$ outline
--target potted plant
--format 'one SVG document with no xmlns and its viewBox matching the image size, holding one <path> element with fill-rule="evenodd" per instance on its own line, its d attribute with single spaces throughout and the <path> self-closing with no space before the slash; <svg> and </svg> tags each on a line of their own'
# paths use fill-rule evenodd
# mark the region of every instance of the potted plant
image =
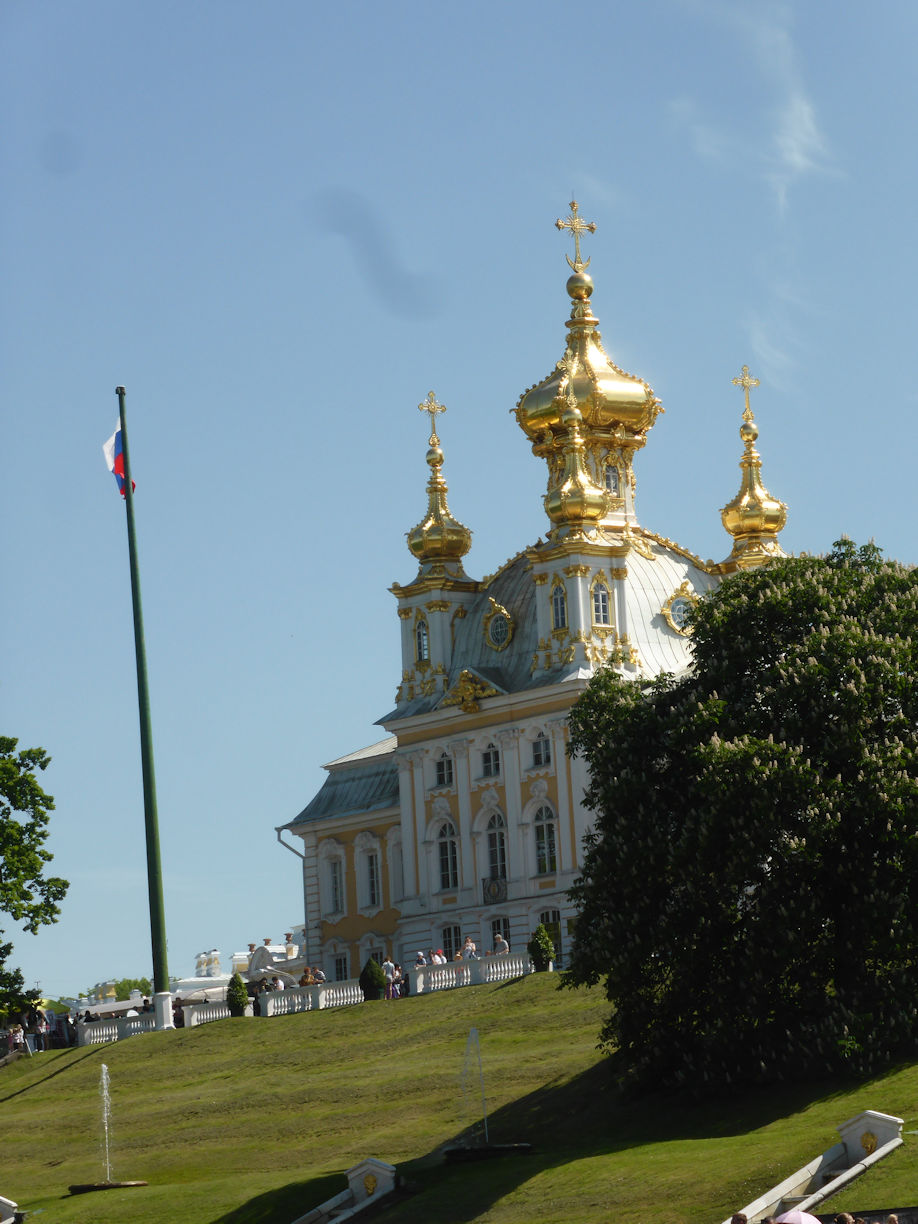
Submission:
<svg viewBox="0 0 918 1224">
<path fill-rule="evenodd" d="M 548 930 L 541 922 L 536 928 L 527 945 L 527 950 L 537 972 L 547 971 L 551 966 L 555 953 L 554 945 Z"/>
<path fill-rule="evenodd" d="M 231 1017 L 244 1017 L 248 1001 L 248 996 L 246 986 L 238 972 L 232 975 L 228 985 L 226 995 L 226 1000 Z"/>
<path fill-rule="evenodd" d="M 363 992 L 365 1002 L 383 997 L 387 982 L 386 977 L 381 967 L 371 955 L 365 964 L 359 976 L 359 983 Z"/>
</svg>

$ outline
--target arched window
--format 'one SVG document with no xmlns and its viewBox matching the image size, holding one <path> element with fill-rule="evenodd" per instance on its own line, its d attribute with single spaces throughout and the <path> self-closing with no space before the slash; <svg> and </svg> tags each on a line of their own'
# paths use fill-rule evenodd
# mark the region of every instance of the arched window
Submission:
<svg viewBox="0 0 918 1224">
<path fill-rule="evenodd" d="M 538 875 L 554 874 L 557 870 L 556 834 L 555 829 L 555 813 L 547 806 L 542 806 L 536 811 L 533 823 L 535 832 L 536 870 Z"/>
<path fill-rule="evenodd" d="M 551 595 L 552 605 L 552 625 L 553 629 L 562 629 L 567 627 L 567 610 L 565 589 L 561 583 L 557 583 L 552 589 Z"/>
<path fill-rule="evenodd" d="M 495 812 L 491 817 L 487 826 L 488 862 L 489 878 L 493 880 L 498 879 L 507 879 L 506 858 L 505 823 L 501 812 Z"/>
<path fill-rule="evenodd" d="M 423 662 L 429 660 L 429 639 L 428 628 L 426 620 L 422 618 L 417 621 L 415 630 L 416 640 L 416 658 L 418 662 Z"/>
<path fill-rule="evenodd" d="M 458 860 L 456 828 L 451 821 L 444 821 L 440 828 L 438 835 L 438 840 L 440 875 L 440 888 L 444 890 L 458 888 Z"/>
<path fill-rule="evenodd" d="M 605 481 L 605 487 L 608 493 L 614 497 L 618 497 L 620 492 L 619 473 L 618 468 L 610 464 L 605 467 L 604 477 Z"/>
<path fill-rule="evenodd" d="M 593 623 L 597 625 L 606 626 L 611 625 L 610 602 L 609 590 L 603 582 L 598 581 L 593 584 L 592 593 Z"/>
</svg>

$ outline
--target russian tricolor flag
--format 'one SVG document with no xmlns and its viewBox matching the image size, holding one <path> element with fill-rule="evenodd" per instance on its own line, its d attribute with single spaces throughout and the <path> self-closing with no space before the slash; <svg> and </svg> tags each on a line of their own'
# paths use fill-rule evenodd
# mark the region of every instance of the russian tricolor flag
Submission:
<svg viewBox="0 0 918 1224">
<path fill-rule="evenodd" d="M 116 426 L 116 430 L 111 437 L 103 446 L 103 451 L 108 468 L 114 474 L 121 496 L 125 496 L 124 462 L 122 440 L 122 434 L 119 422 Z M 132 481 L 132 492 L 136 491 L 136 482 Z"/>
</svg>

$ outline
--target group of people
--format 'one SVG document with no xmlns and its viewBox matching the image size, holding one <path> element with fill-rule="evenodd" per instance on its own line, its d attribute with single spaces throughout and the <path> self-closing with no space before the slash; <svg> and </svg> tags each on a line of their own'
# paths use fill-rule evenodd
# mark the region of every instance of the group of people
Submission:
<svg viewBox="0 0 918 1224">
<path fill-rule="evenodd" d="M 55 1046 L 62 1047 L 75 1044 L 76 1040 L 74 1023 L 69 1016 L 64 1019 L 56 1026 L 52 1026 L 53 1014 L 47 1014 L 37 1007 L 31 1007 L 8 1025 L 6 1034 L 9 1053 L 35 1053 L 50 1050 Z"/>
<path fill-rule="evenodd" d="M 441 948 L 429 950 L 427 954 L 420 950 L 415 961 L 415 968 L 423 967 L 429 964 L 448 964 L 448 959 Z M 470 935 L 467 935 L 462 946 L 453 957 L 454 961 L 460 961 L 470 959 L 480 959 L 480 954 L 476 944 Z M 496 936 L 493 952 L 489 950 L 485 952 L 485 956 L 496 955 L 503 955 L 510 952 L 509 944 L 502 934 Z"/>
<path fill-rule="evenodd" d="M 401 965 L 392 961 L 391 957 L 387 956 L 381 967 L 386 978 L 385 999 L 395 999 L 407 996 L 408 992 L 408 981 L 402 970 Z"/>
</svg>

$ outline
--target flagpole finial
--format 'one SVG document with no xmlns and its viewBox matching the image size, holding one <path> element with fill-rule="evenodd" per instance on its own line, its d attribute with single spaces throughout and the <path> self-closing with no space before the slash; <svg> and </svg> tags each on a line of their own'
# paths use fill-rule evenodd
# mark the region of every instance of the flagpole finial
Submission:
<svg viewBox="0 0 918 1224">
<path fill-rule="evenodd" d="M 115 393 L 120 396 L 126 394 L 125 388 L 122 386 L 117 386 L 115 389 Z"/>
</svg>

